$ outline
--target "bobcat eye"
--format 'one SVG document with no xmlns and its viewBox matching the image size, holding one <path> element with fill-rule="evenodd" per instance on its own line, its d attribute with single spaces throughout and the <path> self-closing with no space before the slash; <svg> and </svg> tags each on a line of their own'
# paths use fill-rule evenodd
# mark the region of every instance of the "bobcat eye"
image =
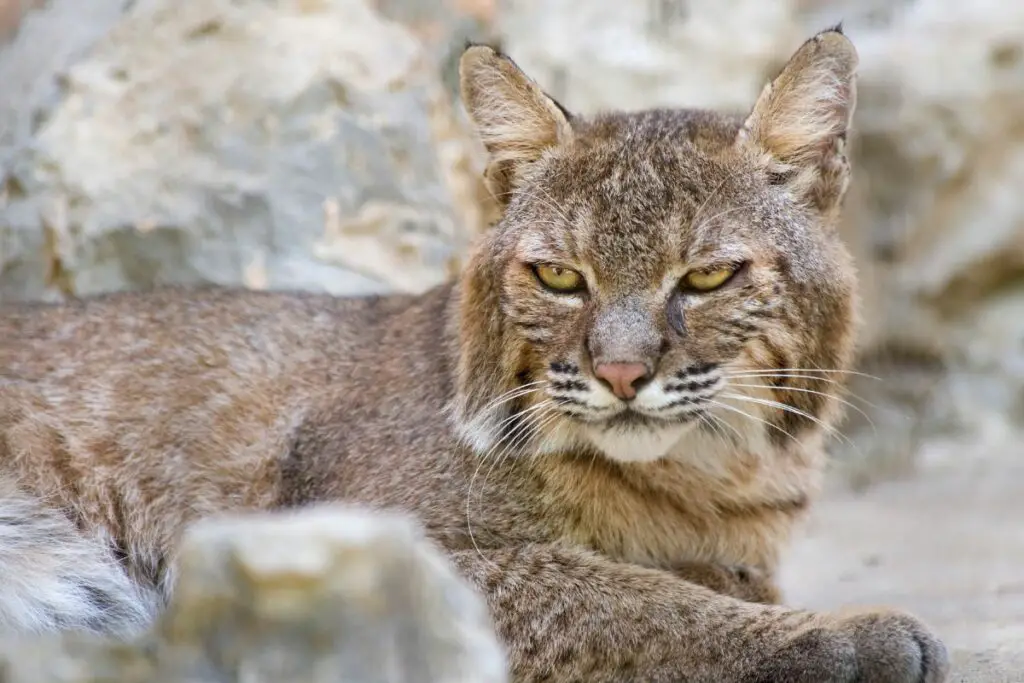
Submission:
<svg viewBox="0 0 1024 683">
<path fill-rule="evenodd" d="M 683 278 L 683 284 L 690 289 L 701 292 L 708 292 L 717 289 L 722 286 L 732 278 L 737 269 L 734 267 L 725 267 L 707 271 L 692 271 Z"/>
<path fill-rule="evenodd" d="M 585 281 L 582 275 L 575 270 L 553 265 L 537 265 L 532 268 L 536 276 L 543 285 L 552 290 L 559 293 L 574 293 L 585 289 Z"/>
</svg>

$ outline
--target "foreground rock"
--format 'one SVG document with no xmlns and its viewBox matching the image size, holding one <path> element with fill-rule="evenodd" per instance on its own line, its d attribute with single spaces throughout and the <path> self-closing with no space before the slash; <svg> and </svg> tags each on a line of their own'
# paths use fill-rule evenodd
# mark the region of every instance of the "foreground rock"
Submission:
<svg viewBox="0 0 1024 683">
<path fill-rule="evenodd" d="M 188 534 L 182 549 L 178 592 L 154 631 L 136 643 L 117 645 L 79 636 L 4 644 L 1 680 L 5 683 L 75 683 L 110 681 L 121 683 L 212 683 L 238 679 L 253 683 L 504 683 L 505 658 L 493 634 L 483 601 L 455 575 L 441 555 L 424 541 L 415 527 L 404 519 L 329 506 L 293 513 L 276 513 L 201 523 Z"/>
<path fill-rule="evenodd" d="M 470 238 L 484 221 L 477 151 L 445 80 L 452 46 L 485 29 L 486 13 L 453 12 L 429 14 L 419 1 L 388 2 L 389 19 L 366 0 L 212 0 L 184 3 L 173 0 L 54 0 L 24 15 L 12 43 L 0 48 L 0 266 L 0 298 L 52 298 L 173 283 L 218 283 L 263 288 L 297 288 L 345 293 L 424 289 L 446 278 L 456 268 Z"/>
</svg>

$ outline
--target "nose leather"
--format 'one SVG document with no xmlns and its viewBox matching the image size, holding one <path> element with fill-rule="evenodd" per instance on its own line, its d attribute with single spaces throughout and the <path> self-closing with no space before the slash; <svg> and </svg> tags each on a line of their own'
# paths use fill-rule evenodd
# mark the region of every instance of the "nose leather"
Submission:
<svg viewBox="0 0 1024 683">
<path fill-rule="evenodd" d="M 594 370 L 595 376 L 606 382 L 617 397 L 624 400 L 632 400 L 636 395 L 636 385 L 639 381 L 647 378 L 648 374 L 647 366 L 642 363 L 628 363 L 614 362 L 612 363 L 601 363 L 595 366 Z"/>
</svg>

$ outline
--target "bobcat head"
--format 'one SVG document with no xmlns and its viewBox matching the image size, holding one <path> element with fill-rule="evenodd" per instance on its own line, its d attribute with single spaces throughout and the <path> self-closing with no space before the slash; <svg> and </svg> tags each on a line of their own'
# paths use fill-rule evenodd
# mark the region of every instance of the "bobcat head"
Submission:
<svg viewBox="0 0 1024 683">
<path fill-rule="evenodd" d="M 458 286 L 458 369 L 452 415 L 460 436 L 476 450 L 504 448 L 510 452 L 597 451 L 617 461 L 650 461 L 681 450 L 690 432 L 714 432 L 738 449 L 782 445 L 828 428 L 851 356 L 856 326 L 855 278 L 850 259 L 835 230 L 849 175 L 844 146 L 855 99 L 856 51 L 838 28 L 818 34 L 801 46 L 745 119 L 707 111 L 663 110 L 576 116 L 549 97 L 508 58 L 485 46 L 470 46 L 460 60 L 463 100 L 490 157 L 485 180 L 502 207 L 503 216 L 478 246 Z"/>
</svg>

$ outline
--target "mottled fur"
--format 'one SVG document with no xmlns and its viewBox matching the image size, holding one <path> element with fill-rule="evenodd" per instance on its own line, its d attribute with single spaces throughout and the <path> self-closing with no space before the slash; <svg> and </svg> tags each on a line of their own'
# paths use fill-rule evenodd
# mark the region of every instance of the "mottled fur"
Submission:
<svg viewBox="0 0 1024 683">
<path fill-rule="evenodd" d="M 938 682 L 945 676 L 946 651 L 921 623 L 900 613 L 818 614 L 779 607 L 773 576 L 785 539 L 814 496 L 822 465 L 822 437 L 833 422 L 856 331 L 854 274 L 834 225 L 849 176 L 842 147 L 854 101 L 855 51 L 840 31 L 827 31 L 806 42 L 744 120 L 708 112 L 665 110 L 577 117 L 550 99 L 509 60 L 485 47 L 468 47 L 462 61 L 463 98 L 492 157 L 486 176 L 504 215 L 478 246 L 460 279 L 421 296 L 343 299 L 307 294 L 245 292 L 216 288 L 111 295 L 57 305 L 8 305 L 0 317 L 0 624 L 10 630 L 86 629 L 127 633 L 149 620 L 157 598 L 172 590 L 175 544 L 186 524 L 228 510 L 287 508 L 335 498 L 415 514 L 467 578 L 484 591 L 518 681 Z M 594 377 L 595 362 L 642 362 L 650 374 L 628 405 Z M 541 261 L 576 269 L 586 277 L 587 291 L 561 295 L 544 288 L 530 267 Z M 700 294 L 679 286 L 686 272 L 724 265 L 739 269 L 721 290 Z"/>
</svg>

